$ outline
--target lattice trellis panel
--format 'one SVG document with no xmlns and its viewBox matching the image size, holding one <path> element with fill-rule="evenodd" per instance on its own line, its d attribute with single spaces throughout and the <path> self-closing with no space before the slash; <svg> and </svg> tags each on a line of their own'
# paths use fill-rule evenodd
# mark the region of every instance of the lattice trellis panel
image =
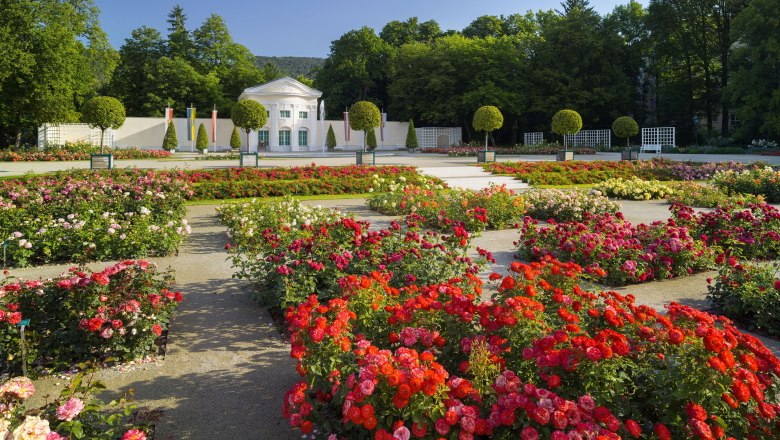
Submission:
<svg viewBox="0 0 780 440">
<path fill-rule="evenodd" d="M 524 145 L 529 146 L 542 144 L 544 141 L 544 132 L 529 132 L 524 134 Z"/>
<path fill-rule="evenodd" d="M 570 147 L 581 147 L 598 148 L 611 149 L 611 130 L 582 130 L 574 135 L 568 135 L 564 136 L 564 144 Z"/>
<path fill-rule="evenodd" d="M 418 140 L 418 145 L 422 148 L 427 148 L 441 146 L 448 146 L 460 144 L 462 139 L 461 127 L 421 127 L 416 129 L 416 132 Z"/>
<path fill-rule="evenodd" d="M 675 138 L 675 127 L 655 127 L 651 128 L 642 128 L 642 145 L 660 145 L 663 147 L 676 147 Z"/>
</svg>

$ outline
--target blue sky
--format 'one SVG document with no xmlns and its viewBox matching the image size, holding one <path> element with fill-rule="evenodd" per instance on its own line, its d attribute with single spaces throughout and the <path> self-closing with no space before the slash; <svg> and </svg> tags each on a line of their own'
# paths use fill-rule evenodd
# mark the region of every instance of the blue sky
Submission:
<svg viewBox="0 0 780 440">
<path fill-rule="evenodd" d="M 393 0 L 379 1 L 339 0 L 334 1 L 312 0 L 265 1 L 251 0 L 223 0 L 219 1 L 189 0 L 170 1 L 166 0 L 95 0 L 96 5 L 101 9 L 101 22 L 113 46 L 118 49 L 134 29 L 145 25 L 159 29 L 163 35 L 167 34 L 165 21 L 170 10 L 177 3 L 183 7 L 188 18 L 187 25 L 189 30 L 199 27 L 205 18 L 212 13 L 220 14 L 226 21 L 234 40 L 244 45 L 257 55 L 327 57 L 331 42 L 350 30 L 367 25 L 379 32 L 387 22 L 417 16 L 420 21 L 436 20 L 443 29 L 462 29 L 480 15 L 507 15 L 531 10 L 560 8 L 558 1 L 529 0 L 523 1 L 497 0 L 484 1 L 464 0 Z M 606 14 L 619 4 L 627 4 L 629 0 L 591 0 L 591 4 L 599 13 Z M 639 0 L 643 4 L 647 5 L 647 0 Z"/>
</svg>

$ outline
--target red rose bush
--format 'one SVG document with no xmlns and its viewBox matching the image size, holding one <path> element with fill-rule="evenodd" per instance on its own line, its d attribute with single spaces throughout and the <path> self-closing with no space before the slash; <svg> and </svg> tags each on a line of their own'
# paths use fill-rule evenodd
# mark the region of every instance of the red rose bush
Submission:
<svg viewBox="0 0 780 440">
<path fill-rule="evenodd" d="M 780 434 L 777 418 L 780 363 L 758 340 L 735 329 L 729 320 L 673 303 L 665 315 L 614 292 L 588 293 L 577 284 L 583 270 L 575 263 L 563 263 L 548 257 L 531 264 L 512 263 L 509 276 L 491 275 L 498 283 L 497 291 L 484 301 L 480 280 L 471 273 L 427 285 L 408 283 L 400 288 L 390 285 L 390 274 L 378 272 L 341 278 L 341 295 L 323 301 L 313 294 L 299 304 L 288 306 L 285 315 L 291 331 L 292 356 L 303 379 L 290 390 L 284 400 L 283 415 L 302 432 L 332 439 L 487 438 L 557 439 L 612 438 L 773 438 Z"/>
<path fill-rule="evenodd" d="M 21 319 L 30 320 L 25 330 L 27 362 L 36 373 L 66 369 L 79 362 L 115 360 L 127 361 L 155 354 L 157 347 L 155 343 L 161 335 L 182 298 L 182 294 L 169 289 L 173 279 L 169 273 L 159 272 L 155 266 L 145 261 L 127 260 L 95 273 L 75 268 L 55 279 L 12 282 L 7 282 L 0 286 L 0 352 L 4 353 L 0 361 L 0 372 L 19 372 L 23 361 L 19 325 Z"/>
</svg>

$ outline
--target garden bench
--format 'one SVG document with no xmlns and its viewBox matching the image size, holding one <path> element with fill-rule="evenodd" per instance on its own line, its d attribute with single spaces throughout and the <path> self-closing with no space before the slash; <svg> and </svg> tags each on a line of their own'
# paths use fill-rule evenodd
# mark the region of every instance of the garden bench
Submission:
<svg viewBox="0 0 780 440">
<path fill-rule="evenodd" d="M 659 144 L 646 144 L 648 145 L 643 145 L 639 148 L 641 153 L 646 153 L 652 151 L 653 151 L 658 154 L 660 154 L 662 150 L 662 146 Z"/>
</svg>

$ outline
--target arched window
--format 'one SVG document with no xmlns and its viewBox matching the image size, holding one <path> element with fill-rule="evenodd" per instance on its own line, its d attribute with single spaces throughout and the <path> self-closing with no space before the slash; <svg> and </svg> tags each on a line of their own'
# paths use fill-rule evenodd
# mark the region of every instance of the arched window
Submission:
<svg viewBox="0 0 780 440">
<path fill-rule="evenodd" d="M 281 128 L 279 131 L 279 145 L 282 146 L 290 146 L 291 144 L 291 131 L 290 129 L 285 127 L 286 128 Z"/>
<path fill-rule="evenodd" d="M 301 128 L 298 132 L 298 145 L 301 146 L 308 146 L 308 129 L 304 128 Z"/>
</svg>

